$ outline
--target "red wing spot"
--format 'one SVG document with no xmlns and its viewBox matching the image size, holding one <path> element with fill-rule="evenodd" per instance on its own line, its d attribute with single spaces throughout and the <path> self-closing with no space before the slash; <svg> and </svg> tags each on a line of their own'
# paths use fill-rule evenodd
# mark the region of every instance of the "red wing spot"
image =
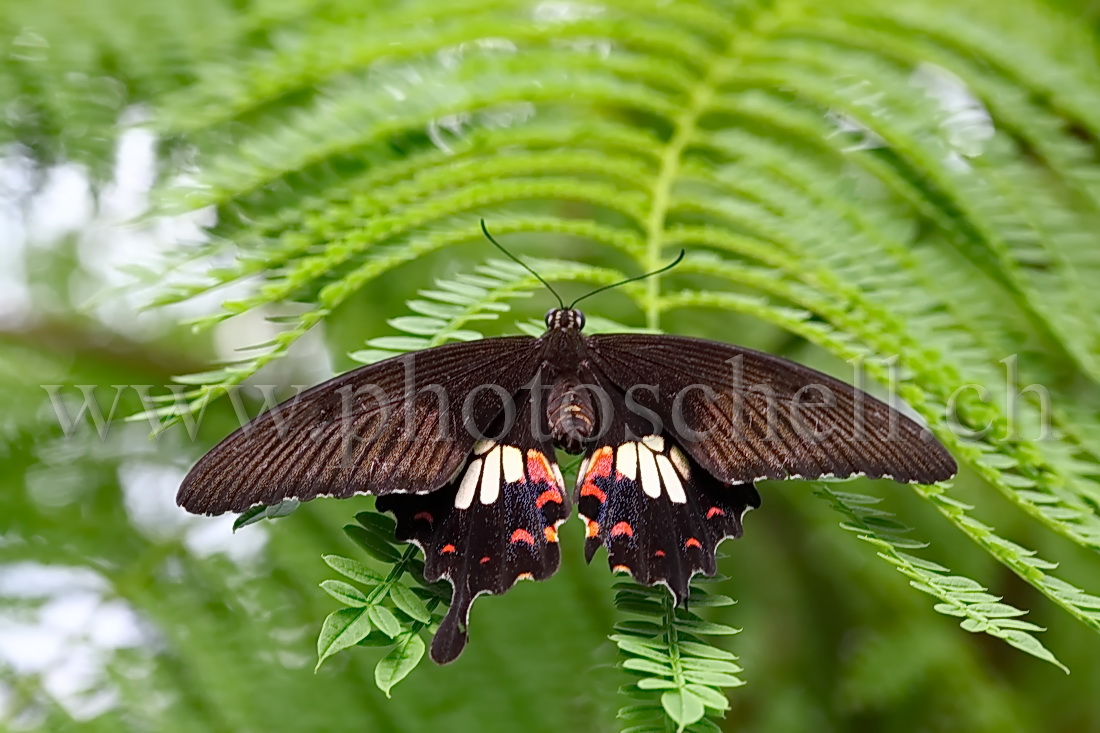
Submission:
<svg viewBox="0 0 1100 733">
<path fill-rule="evenodd" d="M 426 511 L 422 511 L 414 514 L 414 520 L 423 520 L 431 524 L 434 520 L 433 515 Z"/>
<path fill-rule="evenodd" d="M 485 556 L 480 559 L 480 564 L 485 564 L 489 562 L 490 562 L 491 558 L 489 556 Z"/>
<path fill-rule="evenodd" d="M 612 572 L 617 573 L 631 573 L 629 566 L 620 564 L 621 565 L 616 565 L 612 568 Z"/>
<path fill-rule="evenodd" d="M 602 505 L 606 500 L 606 494 L 589 481 L 586 481 L 582 487 L 580 494 L 582 496 L 594 496 Z"/>
<path fill-rule="evenodd" d="M 610 475 L 613 462 L 613 451 L 611 446 L 604 446 L 593 453 L 591 462 L 585 477 L 587 480 L 596 477 L 606 477 Z"/>
<path fill-rule="evenodd" d="M 600 503 L 606 502 L 606 494 L 595 485 L 595 479 L 610 476 L 613 462 L 613 449 L 609 446 L 603 446 L 592 454 L 590 465 L 588 469 L 580 492 L 580 496 L 595 496 Z"/>
<path fill-rule="evenodd" d="M 691 536 L 685 543 L 685 548 L 690 547 L 695 547 L 701 549 L 703 548 L 699 540 Z"/>
<path fill-rule="evenodd" d="M 725 511 L 716 506 L 712 506 L 708 511 L 706 515 L 706 519 L 710 519 L 716 516 L 720 516 L 725 515 Z"/>
<path fill-rule="evenodd" d="M 542 452 L 532 449 L 527 451 L 527 470 L 529 478 L 532 483 L 544 483 L 552 486 L 557 483 L 552 474 L 552 468 L 547 458 Z"/>
<path fill-rule="evenodd" d="M 610 533 L 612 537 L 620 535 L 625 535 L 633 538 L 633 530 L 630 524 L 624 521 L 620 521 L 613 526 Z"/>
<path fill-rule="evenodd" d="M 548 502 L 562 503 L 562 497 L 560 492 L 556 489 L 550 489 L 541 493 L 536 499 L 536 507 L 540 509 Z"/>
<path fill-rule="evenodd" d="M 530 533 L 525 529 L 520 528 L 514 531 L 510 540 L 512 543 L 521 542 L 525 542 L 531 545 L 534 545 L 534 539 Z"/>
<path fill-rule="evenodd" d="M 529 572 L 524 572 L 516 576 L 516 580 L 534 580 L 533 574 Z"/>
<path fill-rule="evenodd" d="M 665 552 L 659 549 L 654 552 L 654 557 L 665 557 Z"/>
<path fill-rule="evenodd" d="M 544 533 L 545 539 L 549 542 L 553 543 L 558 541 L 557 531 L 554 527 L 550 526 L 544 528 Z"/>
<path fill-rule="evenodd" d="M 440 550 L 440 554 L 448 554 L 455 553 L 457 548 L 452 544 L 447 544 Z"/>
</svg>

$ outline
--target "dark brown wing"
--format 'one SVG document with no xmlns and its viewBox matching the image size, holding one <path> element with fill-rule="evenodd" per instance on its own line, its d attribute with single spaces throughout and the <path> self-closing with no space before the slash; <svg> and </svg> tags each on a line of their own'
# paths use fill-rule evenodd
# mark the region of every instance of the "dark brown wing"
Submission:
<svg viewBox="0 0 1100 733">
<path fill-rule="evenodd" d="M 623 334 L 594 336 L 587 339 L 591 357 L 601 371 L 623 391 L 632 390 L 636 403 L 657 413 L 669 433 L 708 472 L 723 483 L 747 483 L 762 479 L 841 477 L 859 475 L 890 478 L 900 482 L 930 483 L 951 478 L 957 471 L 955 461 L 925 428 L 877 399 L 831 377 L 788 360 L 743 348 L 690 337 Z"/>
<path fill-rule="evenodd" d="M 539 361 L 535 338 L 509 337 L 450 344 L 404 355 L 357 369 L 323 383 L 273 408 L 227 437 L 200 460 L 183 481 L 176 502 L 193 513 L 220 514 L 229 511 L 240 512 L 256 505 L 270 505 L 289 498 L 305 501 L 320 496 L 348 497 L 354 494 L 425 493 L 443 487 L 464 464 L 476 440 L 501 412 L 504 398 L 509 398 L 534 377 Z"/>
</svg>

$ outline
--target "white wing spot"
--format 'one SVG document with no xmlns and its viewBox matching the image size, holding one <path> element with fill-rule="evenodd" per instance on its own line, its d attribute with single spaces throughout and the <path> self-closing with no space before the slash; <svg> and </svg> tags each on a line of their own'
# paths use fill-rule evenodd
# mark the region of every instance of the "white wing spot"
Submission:
<svg viewBox="0 0 1100 733">
<path fill-rule="evenodd" d="M 688 461 L 683 452 L 676 446 L 672 446 L 669 453 L 669 457 L 673 465 L 684 480 L 688 480 L 690 476 L 690 469 Z"/>
<path fill-rule="evenodd" d="M 497 446 L 485 456 L 485 465 L 480 484 L 480 500 L 482 504 L 492 504 L 497 500 L 500 490 L 501 468 L 501 449 Z"/>
<path fill-rule="evenodd" d="M 656 460 L 664 487 L 670 499 L 673 503 L 687 503 L 687 498 L 681 482 L 669 458 L 662 454 L 656 456 Z"/>
<path fill-rule="evenodd" d="M 474 455 L 483 455 L 495 447 L 498 444 L 492 440 L 484 439 L 476 442 L 473 448 Z"/>
<path fill-rule="evenodd" d="M 642 438 L 641 442 L 655 452 L 662 452 L 664 449 L 664 440 L 662 436 L 658 435 L 650 435 Z"/>
<path fill-rule="evenodd" d="M 556 482 L 559 489 L 564 491 L 565 486 L 564 483 L 564 479 L 562 475 L 559 467 L 556 461 L 551 463 L 551 469 Z"/>
<path fill-rule="evenodd" d="M 616 470 L 626 478 L 633 481 L 636 480 L 638 465 L 638 445 L 632 441 L 619 446 L 616 453 Z"/>
<path fill-rule="evenodd" d="M 512 483 L 524 481 L 524 466 L 523 455 L 519 448 L 512 446 L 505 446 L 501 448 L 503 473 L 505 482 Z"/>
<path fill-rule="evenodd" d="M 587 475 L 590 462 L 590 456 L 586 456 L 580 465 L 576 478 L 576 484 L 575 488 L 579 489 L 582 485 Z"/>
<path fill-rule="evenodd" d="M 640 449 L 638 452 L 638 460 L 640 472 L 640 476 L 643 492 L 648 496 L 652 498 L 658 498 L 661 494 L 661 487 L 658 469 L 655 460 L 653 452 L 647 449 Z"/>
<path fill-rule="evenodd" d="M 475 492 L 480 476 L 482 461 L 481 459 L 474 459 L 470 464 L 464 476 L 458 492 L 455 499 L 455 509 L 468 509 L 471 505 L 473 501 Z"/>
</svg>

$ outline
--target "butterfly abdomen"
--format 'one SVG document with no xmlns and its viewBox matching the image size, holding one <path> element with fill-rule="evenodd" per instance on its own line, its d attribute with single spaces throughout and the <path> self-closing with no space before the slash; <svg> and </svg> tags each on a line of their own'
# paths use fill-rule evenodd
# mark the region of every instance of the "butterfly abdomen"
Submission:
<svg viewBox="0 0 1100 733">
<path fill-rule="evenodd" d="M 550 393 L 547 403 L 547 414 L 551 434 L 556 444 L 569 453 L 578 453 L 583 452 L 584 446 L 597 431 L 597 418 L 590 388 L 579 384 L 574 380 L 565 380 L 556 383 Z"/>
</svg>

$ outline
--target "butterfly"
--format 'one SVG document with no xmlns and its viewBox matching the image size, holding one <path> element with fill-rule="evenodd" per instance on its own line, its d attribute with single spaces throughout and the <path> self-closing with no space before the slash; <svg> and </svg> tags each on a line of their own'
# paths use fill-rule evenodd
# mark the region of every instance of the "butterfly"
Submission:
<svg viewBox="0 0 1100 733">
<path fill-rule="evenodd" d="M 755 482 L 770 479 L 864 476 L 930 484 L 954 476 L 956 462 L 926 428 L 884 403 L 836 379 L 783 358 L 724 343 L 677 335 L 583 333 L 585 318 L 574 304 L 549 310 L 541 337 L 513 336 L 447 344 L 368 365 L 333 378 L 276 406 L 223 440 L 195 465 L 179 489 L 177 503 L 200 515 L 236 512 L 288 500 L 375 494 L 377 509 L 395 515 L 397 539 L 414 543 L 424 552 L 426 580 L 444 580 L 453 586 L 452 602 L 431 643 L 431 657 L 440 664 L 455 660 L 467 644 L 470 607 L 480 594 L 503 594 L 520 579 L 547 580 L 560 566 L 559 528 L 576 507 L 585 527 L 586 561 L 603 545 L 612 570 L 628 572 L 643 585 L 664 584 L 681 603 L 695 574 L 715 575 L 717 546 L 726 538 L 741 537 L 744 513 L 761 505 Z M 583 456 L 572 491 L 566 487 L 555 449 Z"/>
</svg>

